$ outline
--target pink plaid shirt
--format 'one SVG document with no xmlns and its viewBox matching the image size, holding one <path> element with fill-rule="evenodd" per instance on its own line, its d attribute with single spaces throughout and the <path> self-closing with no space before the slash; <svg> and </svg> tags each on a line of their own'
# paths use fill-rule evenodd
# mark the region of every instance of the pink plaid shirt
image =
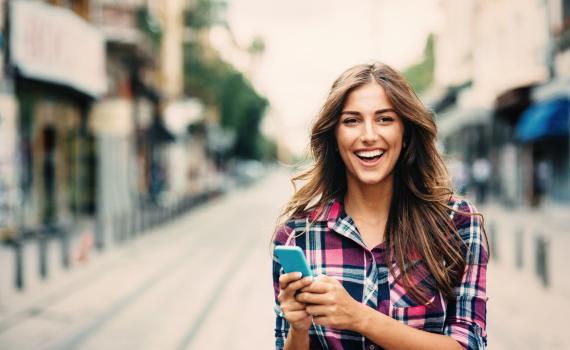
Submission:
<svg viewBox="0 0 570 350">
<path fill-rule="evenodd" d="M 338 279 L 353 298 L 409 326 L 426 331 L 450 336 L 456 340 L 466 349 L 484 349 L 486 345 L 486 271 L 488 256 L 479 216 L 460 215 L 450 211 L 450 216 L 467 247 L 466 266 L 461 283 L 453 288 L 457 299 L 449 303 L 435 287 L 434 279 L 422 262 L 418 261 L 414 280 L 430 290 L 430 301 L 424 305 L 417 303 L 396 278 L 400 271 L 395 270 L 395 277 L 390 273 L 384 258 L 385 245 L 381 244 L 371 250 L 362 241 L 352 219 L 346 214 L 340 201 L 332 200 L 326 207 L 324 213 L 317 218 L 317 213 L 313 212 L 304 217 L 289 220 L 277 233 L 274 244 L 279 245 L 296 245 L 302 248 L 313 271 L 317 274 L 324 274 Z M 324 327 L 313 324 L 309 330 L 311 349 L 382 349 L 358 333 Z M 284 272 L 275 256 L 273 262 L 273 276 L 275 296 L 276 325 L 275 332 L 277 349 L 282 349 L 290 326 L 280 311 L 277 299 L 279 289 L 278 278 Z M 469 213 L 477 212 L 467 200 L 452 199 L 449 204 L 456 210 Z M 299 235 L 307 226 L 307 221 L 317 219 L 309 228 L 307 233 Z"/>
</svg>

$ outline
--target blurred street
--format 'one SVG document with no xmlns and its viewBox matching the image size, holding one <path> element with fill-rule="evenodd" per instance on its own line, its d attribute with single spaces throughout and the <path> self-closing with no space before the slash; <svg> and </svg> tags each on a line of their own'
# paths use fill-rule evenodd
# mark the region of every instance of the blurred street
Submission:
<svg viewBox="0 0 570 350">
<path fill-rule="evenodd" d="M 314 162 L 307 152 L 311 120 L 315 120 L 335 76 L 354 64 L 376 59 L 402 72 L 437 124 L 437 148 L 445 158 L 455 193 L 466 196 L 483 213 L 492 255 L 488 271 L 488 349 L 570 349 L 570 341 L 565 335 L 570 302 L 569 260 L 570 223 L 570 0 L 437 0 L 365 1 L 327 0 L 273 2 L 251 0 L 0 0 L 0 350 L 41 349 L 273 349 L 273 294 L 271 282 L 270 240 L 277 216 L 291 194 L 290 173 L 276 165 Z"/>
<path fill-rule="evenodd" d="M 271 349 L 273 345 L 273 306 L 270 270 L 269 239 L 277 214 L 290 193 L 289 173 L 279 170 L 248 189 L 237 190 L 178 219 L 162 226 L 132 242 L 93 259 L 81 267 L 37 285 L 31 290 L 2 301 L 0 317 L 0 349 Z M 570 342 L 565 336 L 564 310 L 570 310 L 570 298 L 552 290 L 543 289 L 535 279 L 502 265 L 493 262 L 488 269 L 488 317 L 489 349 L 569 349 Z"/>
<path fill-rule="evenodd" d="M 280 206 L 284 204 L 290 187 L 283 174 L 274 176 L 248 191 L 238 190 L 150 233 L 129 244 L 96 258 L 80 268 L 53 279 L 26 294 L 18 295 L 3 301 L 3 310 L 0 314 L 0 349 L 249 349 L 270 349 L 273 342 L 273 297 L 269 245 L 270 237 Z"/>
</svg>

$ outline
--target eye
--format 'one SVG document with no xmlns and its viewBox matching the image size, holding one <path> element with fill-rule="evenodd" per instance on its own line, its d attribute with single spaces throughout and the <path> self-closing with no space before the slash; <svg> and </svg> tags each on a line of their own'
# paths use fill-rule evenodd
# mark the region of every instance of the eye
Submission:
<svg viewBox="0 0 570 350">
<path fill-rule="evenodd" d="M 346 125 L 354 125 L 358 123 L 358 119 L 353 117 L 348 117 L 343 120 L 342 123 Z"/>
<path fill-rule="evenodd" d="M 394 121 L 394 117 L 388 116 L 379 116 L 377 120 L 381 123 L 384 124 L 390 123 L 390 122 Z"/>
</svg>

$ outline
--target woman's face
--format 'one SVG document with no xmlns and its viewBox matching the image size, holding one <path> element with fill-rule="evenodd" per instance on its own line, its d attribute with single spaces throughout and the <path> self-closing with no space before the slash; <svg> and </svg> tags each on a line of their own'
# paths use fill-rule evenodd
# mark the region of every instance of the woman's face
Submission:
<svg viewBox="0 0 570 350">
<path fill-rule="evenodd" d="M 393 180 L 393 172 L 402 148 L 404 131 L 403 121 L 395 112 L 385 92 L 384 88 L 375 82 L 371 82 L 354 90 L 348 95 L 335 131 L 338 151 L 346 167 L 348 184 L 375 185 L 391 184 Z"/>
</svg>

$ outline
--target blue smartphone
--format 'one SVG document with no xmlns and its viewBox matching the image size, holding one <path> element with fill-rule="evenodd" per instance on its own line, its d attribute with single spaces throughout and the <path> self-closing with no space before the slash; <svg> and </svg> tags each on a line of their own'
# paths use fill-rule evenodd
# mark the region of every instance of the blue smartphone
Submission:
<svg viewBox="0 0 570 350">
<path fill-rule="evenodd" d="M 302 249 L 296 246 L 275 246 L 275 254 L 283 268 L 286 273 L 295 272 L 301 272 L 303 277 L 314 276 L 308 264 Z"/>
</svg>

